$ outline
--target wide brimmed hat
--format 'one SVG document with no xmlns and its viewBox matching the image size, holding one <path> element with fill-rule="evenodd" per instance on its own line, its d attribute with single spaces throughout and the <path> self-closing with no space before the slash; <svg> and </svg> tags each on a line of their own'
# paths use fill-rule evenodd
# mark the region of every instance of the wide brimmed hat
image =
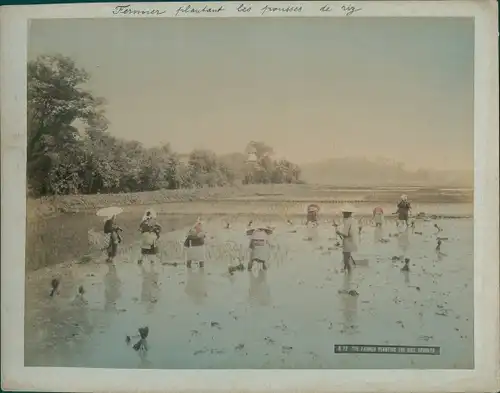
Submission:
<svg viewBox="0 0 500 393">
<path fill-rule="evenodd" d="M 309 206 L 308 204 L 307 211 L 310 212 L 319 212 L 320 208 L 319 205 L 315 204 L 310 204 Z"/>
<path fill-rule="evenodd" d="M 274 232 L 275 228 L 270 226 L 255 226 L 257 227 L 246 230 L 247 237 L 252 235 L 256 232 L 264 232 L 268 235 L 270 235 Z"/>
<path fill-rule="evenodd" d="M 349 204 L 345 204 L 347 205 L 342 206 L 340 210 L 342 213 L 346 212 L 353 213 L 357 210 L 356 209 L 353 205 Z"/>
</svg>

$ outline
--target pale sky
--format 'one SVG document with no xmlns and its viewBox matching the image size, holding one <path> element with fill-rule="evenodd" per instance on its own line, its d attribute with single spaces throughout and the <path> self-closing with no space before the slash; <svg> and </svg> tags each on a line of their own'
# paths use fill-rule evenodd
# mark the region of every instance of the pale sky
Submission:
<svg viewBox="0 0 500 393">
<path fill-rule="evenodd" d="M 196 148 L 207 148 L 219 153 L 242 151 L 249 140 L 264 141 L 275 148 L 278 154 L 298 163 L 310 162 L 341 156 L 382 156 L 404 162 L 409 168 L 471 169 L 473 165 L 473 92 L 474 28 L 472 19 L 442 18 L 250 18 L 134 19 L 130 18 L 33 21 L 31 25 L 29 52 L 30 59 L 40 54 L 60 53 L 71 57 L 92 75 L 87 87 L 96 95 L 106 98 L 110 133 L 123 138 L 138 140 L 148 147 L 170 142 L 174 150 L 184 153 Z"/>
</svg>

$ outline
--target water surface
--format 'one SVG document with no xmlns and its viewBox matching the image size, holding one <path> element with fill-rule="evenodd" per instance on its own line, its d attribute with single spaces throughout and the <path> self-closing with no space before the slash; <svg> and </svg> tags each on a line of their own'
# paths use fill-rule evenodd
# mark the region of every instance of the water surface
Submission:
<svg viewBox="0 0 500 393">
<path fill-rule="evenodd" d="M 381 235 L 370 225 L 363 229 L 359 250 L 355 258 L 368 260 L 368 266 L 357 266 L 350 277 L 341 272 L 341 252 L 335 245 L 334 232 L 330 224 L 322 223 L 311 241 L 303 240 L 311 234 L 299 223 L 291 225 L 274 216 L 204 216 L 208 240 L 206 248 L 207 261 L 204 271 L 194 268 L 190 271 L 185 268 L 182 244 L 186 231 L 196 217 L 190 216 L 159 216 L 166 231 L 161 239 L 161 257 L 153 263 L 138 264 L 138 215 L 122 214 L 119 221 L 124 228 L 124 244 L 114 264 L 105 264 L 103 254 L 94 248 L 87 263 L 75 263 L 89 251 L 86 232 L 93 227 L 97 232 L 103 223 L 95 215 L 75 214 L 29 226 L 27 257 L 29 266 L 46 266 L 27 274 L 26 285 L 25 364 L 29 366 L 53 366 L 178 369 L 187 368 L 334 368 L 338 369 L 381 368 L 473 368 L 473 224 L 471 219 L 450 219 L 418 222 L 415 234 L 404 237 L 388 237 L 396 232 L 394 224 L 388 221 L 384 235 L 389 243 L 376 242 Z M 248 240 L 243 232 L 250 218 L 276 227 L 269 270 L 227 274 L 228 264 L 246 261 Z M 333 354 L 333 344 L 402 345 L 431 345 L 442 347 L 440 356 L 407 355 Z M 137 328 L 146 325 L 150 327 L 149 350 L 144 357 L 125 344 L 125 336 L 136 334 Z M 392 257 L 404 253 L 411 259 L 410 272 L 401 272 L 401 263 L 392 261 Z M 441 254 L 436 253 L 435 223 L 444 229 L 440 235 L 449 238 L 443 242 Z M 49 298 L 50 280 L 56 276 L 61 278 L 60 295 Z M 85 302 L 74 300 L 79 284 L 85 287 Z M 355 289 L 360 296 L 351 296 L 342 292 Z M 179 262 L 177 267 L 165 263 Z M 230 229 L 225 229 L 226 222 L 230 222 Z"/>
</svg>

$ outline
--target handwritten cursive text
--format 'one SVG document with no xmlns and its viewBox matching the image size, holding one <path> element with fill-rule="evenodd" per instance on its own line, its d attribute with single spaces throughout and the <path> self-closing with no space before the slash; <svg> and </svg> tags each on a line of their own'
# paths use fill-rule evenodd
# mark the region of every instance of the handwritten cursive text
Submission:
<svg viewBox="0 0 500 393">
<path fill-rule="evenodd" d="M 214 7 L 208 6 L 206 5 L 202 7 L 195 7 L 191 5 L 180 6 L 176 11 L 175 16 L 179 16 L 181 14 L 204 14 L 219 13 L 225 11 L 225 10 L 224 6 Z"/>
<path fill-rule="evenodd" d="M 249 5 L 241 4 L 236 8 L 237 12 L 250 12 L 252 9 L 252 5 Z"/>
<path fill-rule="evenodd" d="M 361 8 L 356 8 L 355 6 L 348 4 L 350 5 L 342 5 L 341 8 L 345 13 L 346 16 L 349 16 L 355 13 L 356 12 L 361 11 Z"/>
<path fill-rule="evenodd" d="M 113 11 L 114 16 L 115 15 L 161 15 L 165 13 L 167 11 L 161 11 L 158 9 L 135 9 L 131 8 L 131 5 L 124 5 L 122 6 L 116 6 Z"/>
<path fill-rule="evenodd" d="M 266 4 L 257 6 L 254 4 L 241 2 L 236 4 L 213 5 L 181 4 L 174 6 L 173 10 L 157 8 L 143 8 L 129 4 L 115 6 L 112 10 L 112 15 L 123 16 L 159 16 L 167 13 L 171 16 L 180 17 L 184 16 L 223 15 L 227 12 L 235 11 L 239 14 L 245 14 L 273 16 L 296 15 L 304 12 L 304 8 L 308 9 L 309 5 L 285 4 Z M 337 4 L 322 4 L 319 8 L 319 13 L 330 13 L 341 12 L 346 16 L 350 16 L 357 12 L 361 11 L 362 7 L 357 7 L 351 3 Z"/>
<path fill-rule="evenodd" d="M 267 13 L 298 13 L 302 12 L 302 6 L 291 6 L 275 7 L 267 5 L 266 5 L 261 8 L 261 15 L 263 15 Z"/>
</svg>

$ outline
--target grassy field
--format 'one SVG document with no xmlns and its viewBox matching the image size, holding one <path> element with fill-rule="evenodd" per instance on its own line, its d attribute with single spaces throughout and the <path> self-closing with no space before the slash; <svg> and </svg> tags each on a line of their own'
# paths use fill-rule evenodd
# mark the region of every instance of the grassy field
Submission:
<svg viewBox="0 0 500 393">
<path fill-rule="evenodd" d="M 445 204 L 450 203 L 471 203 L 473 199 L 473 191 L 465 189 L 445 189 L 412 187 L 374 188 L 359 187 L 355 188 L 340 188 L 332 186 L 298 185 L 250 185 L 242 186 L 173 190 L 164 190 L 136 193 L 81 195 L 46 197 L 38 199 L 28 199 L 28 218 L 40 216 L 50 216 L 65 213 L 76 213 L 111 206 L 139 206 L 191 202 L 208 202 L 212 205 L 219 202 L 251 202 L 255 204 L 303 203 L 312 202 L 330 204 L 349 202 L 360 203 L 395 203 L 402 193 L 406 193 L 413 202 L 422 204 L 431 203 Z"/>
</svg>

